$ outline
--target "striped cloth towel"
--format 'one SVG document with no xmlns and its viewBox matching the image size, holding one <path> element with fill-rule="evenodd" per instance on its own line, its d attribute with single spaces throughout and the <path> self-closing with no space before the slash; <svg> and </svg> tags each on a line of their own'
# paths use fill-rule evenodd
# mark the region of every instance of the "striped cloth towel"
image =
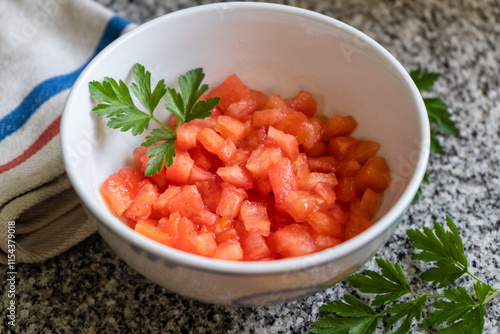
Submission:
<svg viewBox="0 0 500 334">
<path fill-rule="evenodd" d="M 134 27 L 130 22 L 110 12 L 94 2 L 87 0 L 45 0 L 34 2 L 30 0 L 0 1 L 0 263 L 6 263 L 9 256 L 15 254 L 15 262 L 38 262 L 62 253 L 94 233 L 95 229 L 86 218 L 78 199 L 65 174 L 61 154 L 59 131 L 61 115 L 69 90 L 85 66 L 97 53 L 122 34 Z M 15 238 L 15 250 L 7 244 L 13 234 Z"/>
</svg>

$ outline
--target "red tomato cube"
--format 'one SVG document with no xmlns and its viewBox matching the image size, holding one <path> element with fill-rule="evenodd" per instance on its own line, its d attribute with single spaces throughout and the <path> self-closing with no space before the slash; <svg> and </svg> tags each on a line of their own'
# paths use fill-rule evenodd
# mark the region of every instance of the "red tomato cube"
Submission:
<svg viewBox="0 0 500 334">
<path fill-rule="evenodd" d="M 255 111 L 252 116 L 252 125 L 254 128 L 267 127 L 277 124 L 285 115 L 281 109 L 270 109 Z"/>
<path fill-rule="evenodd" d="M 240 261 L 244 259 L 243 250 L 238 240 L 234 239 L 230 239 L 218 245 L 215 254 L 212 256 L 217 259 Z"/>
<path fill-rule="evenodd" d="M 244 123 L 234 118 L 227 116 L 223 115 L 218 117 L 217 122 L 215 129 L 224 139 L 231 139 L 236 146 L 243 138 L 245 134 L 245 128 Z"/>
<path fill-rule="evenodd" d="M 313 117 L 317 110 L 317 102 L 313 97 L 311 93 L 301 90 L 294 97 L 290 99 L 284 100 L 289 103 L 287 103 L 289 109 L 297 111 L 304 113 L 307 117 Z"/>
<path fill-rule="evenodd" d="M 256 260 L 262 258 L 271 256 L 271 252 L 268 246 L 264 237 L 260 233 L 256 232 L 250 232 L 243 235 L 240 242 L 243 250 L 244 256 L 245 261 L 251 261 Z"/>
<path fill-rule="evenodd" d="M 305 222 L 310 214 L 321 209 L 327 209 L 326 204 L 323 199 L 316 194 L 309 191 L 301 190 L 297 190 L 295 191 L 290 191 L 285 197 L 284 201 L 284 205 L 288 213 L 293 217 L 296 222 Z"/>
<path fill-rule="evenodd" d="M 380 144 L 370 141 L 358 141 L 352 148 L 347 156 L 347 159 L 353 159 L 357 161 L 361 164 L 363 164 L 371 157 L 375 156 L 380 148 Z"/>
<path fill-rule="evenodd" d="M 290 191 L 299 190 L 299 181 L 297 177 L 293 172 L 292 165 L 288 158 L 284 158 L 269 167 L 268 174 L 271 185 L 272 191 L 275 197 L 277 207 L 278 207 L 284 210 L 284 198 Z"/>
<path fill-rule="evenodd" d="M 244 84 L 236 74 L 232 74 L 227 77 L 222 83 L 211 91 L 207 96 L 209 98 L 216 97 L 220 97 L 220 101 L 217 107 L 224 111 L 227 109 L 230 104 L 238 102 L 247 99 L 251 98 L 250 91 L 247 85 Z"/>
<path fill-rule="evenodd" d="M 205 209 L 205 206 L 201 196 L 196 186 L 194 185 L 186 185 L 181 188 L 181 191 L 172 196 L 168 201 L 167 205 L 168 211 L 173 212 L 178 211 L 181 216 L 189 218 L 197 216 L 201 210 Z"/>
<path fill-rule="evenodd" d="M 186 151 L 178 151 L 173 159 L 173 164 L 165 170 L 167 180 L 169 184 L 182 185 L 188 183 L 194 163 L 194 162 Z"/>
<path fill-rule="evenodd" d="M 375 156 L 368 159 L 358 172 L 355 177 L 355 183 L 358 188 L 362 191 L 366 190 L 366 188 L 371 188 L 374 192 L 380 193 L 387 189 L 390 186 L 391 182 L 390 170 L 384 158 Z"/>
<path fill-rule="evenodd" d="M 279 161 L 283 158 L 282 152 L 279 146 L 271 139 L 268 139 L 261 143 L 258 148 L 253 151 L 248 160 L 246 167 L 252 174 L 255 178 L 266 178 L 269 167 Z"/>
<path fill-rule="evenodd" d="M 264 203 L 256 202 L 251 202 L 246 200 L 241 204 L 240 213 L 240 217 L 244 224 L 246 231 L 251 232 L 257 232 L 264 236 L 269 236 L 270 232 L 270 226 L 271 224 L 267 212 L 266 206 Z"/>
<path fill-rule="evenodd" d="M 322 137 L 323 141 L 327 141 L 334 137 L 345 136 L 349 135 L 354 131 L 357 126 L 357 123 L 353 117 L 349 116 L 333 115 L 328 121 L 325 125 L 325 130 Z"/>
<path fill-rule="evenodd" d="M 217 174 L 221 177 L 222 180 L 231 184 L 239 188 L 247 190 L 253 187 L 253 183 L 252 176 L 245 167 L 241 167 L 238 165 L 233 165 L 231 166 L 221 167 L 217 170 Z"/>
<path fill-rule="evenodd" d="M 113 174 L 106 180 L 104 182 L 101 188 L 101 193 L 108 206 L 114 210 L 120 216 L 130 205 L 140 186 L 140 182 L 142 182 L 145 176 L 134 167 L 125 167 Z"/>
<path fill-rule="evenodd" d="M 271 235 L 271 243 L 275 251 L 283 257 L 295 257 L 310 254 L 317 250 L 317 246 L 314 239 L 311 234 L 309 229 L 304 224 L 292 224 L 284 227 Z"/>
<path fill-rule="evenodd" d="M 283 154 L 292 161 L 296 160 L 299 154 L 299 148 L 297 140 L 295 136 L 285 133 L 270 126 L 268 130 L 268 134 L 269 138 L 273 139 L 276 143 L 282 150 Z"/>
<path fill-rule="evenodd" d="M 218 205 L 216 209 L 216 214 L 222 217 L 233 219 L 237 217 L 239 213 L 242 202 L 247 198 L 247 194 L 245 190 L 238 188 L 233 185 L 228 183 L 224 183 L 222 188 L 221 197 Z"/>
</svg>

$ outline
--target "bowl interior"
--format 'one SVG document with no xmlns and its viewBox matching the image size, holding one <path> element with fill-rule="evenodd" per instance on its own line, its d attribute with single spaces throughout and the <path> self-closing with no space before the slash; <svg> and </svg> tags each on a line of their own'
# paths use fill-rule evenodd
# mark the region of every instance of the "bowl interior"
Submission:
<svg viewBox="0 0 500 334">
<path fill-rule="evenodd" d="M 326 115 L 340 114 L 354 116 L 360 125 L 352 136 L 381 143 L 379 154 L 386 159 L 392 172 L 393 182 L 382 198 L 376 224 L 368 231 L 336 248 L 339 255 L 351 251 L 389 228 L 406 209 L 417 189 L 424 172 L 428 154 L 428 121 L 418 92 L 403 68 L 384 49 L 360 32 L 328 17 L 291 7 L 263 4 L 226 3 L 192 8 L 159 18 L 137 28 L 113 43 L 95 58 L 77 80 L 68 99 L 62 122 L 63 156 L 69 176 L 84 205 L 100 220 L 119 233 L 151 247 L 167 256 L 176 252 L 137 235 L 119 221 L 108 209 L 99 192 L 100 185 L 110 175 L 122 167 L 132 163 L 132 150 L 142 142 L 142 138 L 107 128 L 105 120 L 91 114 L 94 103 L 89 97 L 88 82 L 109 76 L 130 83 L 132 66 L 138 62 L 152 72 L 153 83 L 164 77 L 168 86 L 177 87 L 177 78 L 189 70 L 198 67 L 203 67 L 206 74 L 205 81 L 213 88 L 230 74 L 235 73 L 251 88 L 288 97 L 295 95 L 301 89 L 310 91 L 318 101 L 320 113 Z M 159 111 L 160 119 L 169 117 L 164 109 Z"/>
</svg>

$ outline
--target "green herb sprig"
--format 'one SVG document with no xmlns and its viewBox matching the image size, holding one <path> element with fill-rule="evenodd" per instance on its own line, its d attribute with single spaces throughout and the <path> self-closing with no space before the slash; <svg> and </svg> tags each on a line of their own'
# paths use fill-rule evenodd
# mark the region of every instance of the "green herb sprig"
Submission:
<svg viewBox="0 0 500 334">
<path fill-rule="evenodd" d="M 164 164 L 166 168 L 172 165 L 175 154 L 174 145 L 178 128 L 183 123 L 196 119 L 203 119 L 211 115 L 210 110 L 216 107 L 221 98 L 215 97 L 204 100 L 198 100 L 209 89 L 208 85 L 202 83 L 205 76 L 201 68 L 194 69 L 179 77 L 178 81 L 181 93 L 172 88 L 167 88 L 163 79 L 158 82 L 153 90 L 151 90 L 151 73 L 140 64 L 134 64 L 132 72 L 134 82 L 129 86 L 133 94 L 146 111 L 141 110 L 134 104 L 128 86 L 121 80 L 117 81 L 106 76 L 102 82 L 94 81 L 89 83 L 90 94 L 93 99 L 103 102 L 93 107 L 93 112 L 99 116 L 106 116 L 109 120 L 106 124 L 111 128 L 123 131 L 131 131 L 134 136 L 142 134 L 149 126 L 151 120 L 159 124 L 161 128 L 153 129 L 141 145 L 146 147 L 151 146 L 147 151 L 148 163 L 145 173 L 146 176 L 151 176 L 160 171 Z M 170 129 L 154 116 L 154 111 L 163 97 L 166 102 L 166 109 L 178 117 L 175 129 Z"/>
<path fill-rule="evenodd" d="M 475 334 L 482 333 L 486 314 L 485 305 L 500 294 L 500 288 L 494 288 L 474 275 L 468 268 L 468 262 L 464 252 L 463 243 L 456 226 L 450 217 L 446 216 L 447 231 L 441 224 L 434 222 L 434 229 L 425 228 L 421 230 L 413 229 L 408 230 L 407 234 L 414 248 L 420 252 L 414 254 L 412 259 L 433 263 L 432 267 L 418 276 L 423 280 L 436 284 L 438 289 L 445 288 L 441 294 L 418 294 L 410 286 L 401 267 L 386 260 L 376 259 L 381 274 L 370 270 L 349 276 L 348 281 L 361 292 L 376 295 L 369 306 L 351 294 L 344 296 L 344 301 L 335 301 L 321 306 L 319 310 L 328 313 L 315 322 L 310 334 L 362 334 L 373 333 L 377 328 L 380 317 L 385 316 L 385 325 L 386 331 L 395 326 L 398 321 L 402 320 L 393 333 L 409 333 L 414 319 L 421 322 L 419 327 L 426 328 L 439 325 L 448 326 L 439 329 L 439 333 L 446 334 L 470 333 Z M 476 280 L 472 292 L 463 287 L 447 288 L 465 274 Z M 431 300 L 434 311 L 423 317 L 422 312 L 424 305 Z M 411 300 L 396 303 L 402 296 L 409 296 Z M 385 310 L 378 310 L 388 305 Z"/>
<path fill-rule="evenodd" d="M 425 104 L 431 128 L 431 152 L 436 154 L 445 155 L 445 152 L 438 138 L 438 134 L 447 135 L 458 136 L 459 132 L 453 120 L 451 120 L 451 115 L 445 102 L 440 97 L 423 97 L 424 104 Z M 441 74 L 431 72 L 427 73 L 423 73 L 419 67 L 418 69 L 410 71 L 410 75 L 421 94 L 422 94 L 430 90 Z M 419 188 L 413 200 L 412 204 L 416 203 L 422 192 L 421 186 Z M 429 184 L 428 175 L 426 172 L 422 181 L 422 184 Z"/>
</svg>

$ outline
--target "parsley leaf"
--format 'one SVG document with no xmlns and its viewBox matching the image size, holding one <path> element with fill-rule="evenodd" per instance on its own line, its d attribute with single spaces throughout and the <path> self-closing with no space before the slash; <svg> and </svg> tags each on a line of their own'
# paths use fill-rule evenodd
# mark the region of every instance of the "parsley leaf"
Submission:
<svg viewBox="0 0 500 334">
<path fill-rule="evenodd" d="M 391 328 L 399 319 L 405 318 L 400 326 L 394 333 L 408 333 L 411 328 L 412 323 L 413 319 L 421 320 L 422 315 L 423 307 L 427 299 L 426 295 L 412 301 L 404 303 L 401 303 L 394 305 L 385 312 L 392 315 L 386 319 L 387 328 Z"/>
<path fill-rule="evenodd" d="M 475 302 L 465 288 L 461 287 L 445 290 L 445 297 L 450 301 L 438 301 L 431 304 L 437 311 L 430 313 L 420 326 L 426 328 L 444 323 L 453 325 L 439 331 L 442 333 L 481 333 L 484 326 L 484 318 L 486 314 L 486 310 L 483 305 L 487 294 L 493 289 L 487 284 L 478 282 L 473 286 L 479 303 Z"/>
<path fill-rule="evenodd" d="M 320 307 L 320 311 L 329 312 L 335 314 L 335 317 L 329 315 L 324 318 L 317 321 L 310 333 L 315 334 L 329 334 L 336 333 L 341 334 L 345 333 L 354 334 L 370 333 L 374 331 L 378 324 L 378 314 L 371 308 L 363 303 L 353 295 L 346 295 L 344 298 L 346 302 L 336 301 L 324 305 Z"/>
<path fill-rule="evenodd" d="M 449 216 L 446 216 L 447 224 L 450 231 L 446 231 L 440 224 L 434 221 L 434 226 L 435 232 L 428 228 L 424 227 L 422 231 L 412 229 L 407 231 L 407 234 L 412 243 L 413 247 L 423 252 L 413 254 L 413 258 L 419 260 L 427 262 L 436 262 L 436 266 L 421 274 L 420 277 L 425 280 L 437 283 L 439 288 L 450 285 L 467 272 L 468 263 L 464 253 L 463 245 L 457 229 Z"/>
<path fill-rule="evenodd" d="M 195 119 L 202 119 L 210 116 L 212 109 L 216 107 L 220 99 L 216 97 L 205 100 L 199 99 L 208 89 L 208 85 L 202 83 L 205 76 L 201 68 L 194 69 L 179 78 L 181 93 L 177 93 L 175 89 L 166 87 L 164 79 L 160 80 L 152 91 L 151 80 L 151 74 L 142 64 L 134 64 L 132 71 L 134 82 L 129 86 L 133 94 L 147 112 L 140 110 L 134 103 L 128 87 L 122 80 L 118 81 L 105 76 L 102 83 L 95 81 L 89 82 L 89 89 L 91 97 L 98 101 L 103 101 L 92 109 L 97 116 L 106 116 L 109 120 L 107 124 L 110 128 L 131 131 L 134 136 L 141 134 L 148 129 L 150 121 L 154 121 L 160 125 L 161 129 L 153 129 L 150 135 L 146 136 L 142 146 L 150 147 L 147 152 L 148 164 L 145 172 L 145 176 L 151 176 L 160 171 L 163 166 L 168 167 L 172 165 L 175 154 L 175 147 L 176 133 L 181 123 L 186 123 Z M 154 116 L 154 111 L 162 98 L 165 98 L 167 109 L 179 117 L 175 130 L 171 130 Z"/>
<path fill-rule="evenodd" d="M 210 110 L 214 108 L 219 102 L 220 98 L 217 97 L 211 98 L 205 101 L 199 99 L 208 89 L 207 84 L 201 85 L 205 75 L 200 67 L 189 72 L 184 76 L 180 76 L 179 80 L 178 80 L 181 91 L 179 94 L 174 88 L 168 88 L 165 97 L 167 102 L 166 105 L 167 110 L 168 110 L 176 115 L 185 123 L 195 119 L 202 119 L 210 116 Z"/>
<path fill-rule="evenodd" d="M 444 294 L 420 295 L 412 291 L 400 266 L 380 259 L 375 259 L 381 270 L 381 274 L 368 270 L 363 274 L 355 274 L 348 277 L 348 281 L 361 292 L 378 294 L 371 304 L 380 308 L 409 293 L 409 301 L 390 305 L 387 310 L 378 312 L 352 295 L 343 296 L 345 301 L 335 301 L 321 306 L 318 310 L 329 313 L 316 321 L 310 334 L 332 334 L 373 333 L 377 328 L 379 317 L 385 314 L 389 315 L 385 320 L 386 331 L 400 322 L 399 326 L 392 332 L 398 334 L 409 333 L 414 320 L 421 321 L 420 327 L 426 328 L 445 324 L 449 327 L 439 329 L 439 333 L 452 334 L 462 333 L 473 334 L 480 334 L 484 328 L 486 309 L 484 305 L 500 294 L 500 289 L 494 288 L 481 280 L 467 270 L 467 261 L 463 249 L 463 242 L 453 221 L 446 216 L 448 231 L 438 223 L 434 223 L 434 230 L 427 228 L 421 230 L 409 230 L 408 235 L 414 247 L 422 251 L 413 257 L 428 262 L 436 262 L 436 266 L 424 274 L 431 272 L 429 280 L 438 283 L 441 288 L 456 279 L 451 276 L 465 273 L 476 280 L 473 293 L 462 287 L 444 290 Z M 428 300 L 436 300 L 431 304 L 436 310 L 423 317 L 423 307 Z M 446 274 L 447 269 L 454 274 Z"/>
<path fill-rule="evenodd" d="M 440 77 L 440 73 L 423 73 L 420 68 L 410 71 L 410 76 L 413 80 L 420 92 L 426 91 L 433 86 L 436 80 Z"/>
<path fill-rule="evenodd" d="M 411 288 L 407 282 L 401 267 L 397 264 L 393 266 L 389 261 L 381 259 L 376 259 L 377 264 L 381 269 L 382 275 L 370 270 L 366 270 L 364 275 L 362 274 L 355 274 L 350 276 L 348 280 L 353 286 L 362 292 L 367 293 L 375 293 L 379 294 L 372 300 L 372 305 L 378 306 L 393 302 L 403 296 L 412 292 Z"/>
</svg>

